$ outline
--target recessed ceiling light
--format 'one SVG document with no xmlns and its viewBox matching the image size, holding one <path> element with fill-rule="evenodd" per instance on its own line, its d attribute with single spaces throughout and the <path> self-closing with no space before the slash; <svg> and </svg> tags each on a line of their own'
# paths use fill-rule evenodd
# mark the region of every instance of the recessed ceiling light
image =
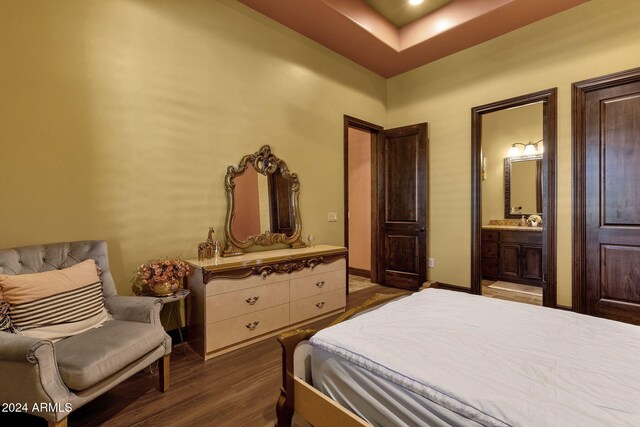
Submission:
<svg viewBox="0 0 640 427">
<path fill-rule="evenodd" d="M 409 3 L 412 5 L 418 5 L 422 3 L 423 3 L 424 0 L 409 0 Z"/>
</svg>

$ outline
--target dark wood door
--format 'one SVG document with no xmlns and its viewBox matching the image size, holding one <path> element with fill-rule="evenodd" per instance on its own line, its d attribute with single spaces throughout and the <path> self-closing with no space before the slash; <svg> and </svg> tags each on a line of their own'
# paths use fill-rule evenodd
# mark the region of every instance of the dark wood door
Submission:
<svg viewBox="0 0 640 427">
<path fill-rule="evenodd" d="M 542 280 L 543 263 L 542 252 L 542 246 L 537 246 L 521 245 L 521 263 L 522 261 L 521 275 L 523 279 L 538 280 Z"/>
<path fill-rule="evenodd" d="M 426 280 L 427 217 L 427 124 L 423 123 L 384 131 L 383 141 L 378 148 L 378 210 L 380 225 L 378 248 L 378 278 L 381 284 L 406 289 L 417 290 Z"/>
<path fill-rule="evenodd" d="M 591 91 L 586 94 L 584 114 L 585 150 L 586 172 L 585 177 L 586 273 L 586 292 L 585 311 L 590 314 L 640 324 L 640 82 L 636 81 Z"/>
<path fill-rule="evenodd" d="M 499 262 L 500 278 L 507 280 L 511 278 L 516 279 L 520 277 L 520 252 L 521 248 L 519 244 L 500 244 L 500 257 Z"/>
</svg>

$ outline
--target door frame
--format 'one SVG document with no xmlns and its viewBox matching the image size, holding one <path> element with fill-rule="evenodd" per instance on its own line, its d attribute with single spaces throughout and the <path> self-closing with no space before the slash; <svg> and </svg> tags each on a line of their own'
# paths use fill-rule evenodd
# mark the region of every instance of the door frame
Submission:
<svg viewBox="0 0 640 427">
<path fill-rule="evenodd" d="M 542 232 L 542 246 L 544 265 L 543 305 L 549 307 L 557 307 L 556 268 L 557 264 L 556 249 L 556 178 L 557 122 L 557 88 L 544 90 L 472 108 L 471 113 L 472 130 L 471 141 L 471 184 L 472 188 L 471 215 L 471 293 L 480 295 L 482 290 L 481 237 L 482 226 L 481 213 L 482 206 L 481 155 L 482 115 L 490 113 L 542 101 L 544 122 L 543 135 L 545 141 L 542 164 L 543 172 L 543 209 L 545 225 Z"/>
<path fill-rule="evenodd" d="M 586 280 L 586 197 L 586 135 L 584 118 L 586 97 L 589 92 L 629 83 L 640 81 L 640 67 L 620 72 L 572 83 L 572 148 L 573 152 L 572 161 L 572 186 L 573 192 L 572 197 L 573 211 L 572 226 L 573 242 L 572 246 L 573 258 L 572 281 L 572 307 L 574 312 L 585 313 L 587 309 L 586 298 L 587 285 Z"/>
<path fill-rule="evenodd" d="M 344 144 L 343 146 L 344 160 L 344 244 L 348 249 L 349 245 L 349 220 L 348 215 L 349 211 L 348 176 L 349 169 L 348 158 L 348 131 L 350 127 L 371 133 L 371 261 L 370 278 L 372 283 L 378 283 L 379 276 L 378 272 L 377 263 L 378 224 L 379 220 L 378 211 L 378 194 L 377 190 L 379 179 L 378 175 L 377 154 L 383 137 L 384 127 L 347 115 L 344 115 Z M 347 274 L 349 270 L 348 259 L 347 254 Z"/>
</svg>

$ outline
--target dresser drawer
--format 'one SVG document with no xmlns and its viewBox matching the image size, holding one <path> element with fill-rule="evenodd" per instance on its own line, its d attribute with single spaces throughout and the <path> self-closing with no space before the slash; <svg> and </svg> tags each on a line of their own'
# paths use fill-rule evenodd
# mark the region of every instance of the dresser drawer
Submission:
<svg viewBox="0 0 640 427">
<path fill-rule="evenodd" d="M 498 248 L 498 243 L 486 242 L 482 242 L 481 247 L 481 255 L 483 259 L 486 258 L 494 258 L 494 259 L 498 258 L 499 253 Z"/>
<path fill-rule="evenodd" d="M 346 303 L 346 297 L 344 289 L 324 293 L 307 298 L 290 302 L 290 320 L 292 324 L 296 323 L 340 309 L 345 307 Z"/>
<path fill-rule="evenodd" d="M 289 324 L 289 304 L 284 304 L 241 316 L 240 316 L 207 325 L 206 330 L 206 351 L 209 352 L 234 344 L 257 337 L 274 330 L 284 327 Z"/>
<path fill-rule="evenodd" d="M 206 295 L 209 296 L 230 292 L 234 292 L 243 289 L 251 288 L 262 285 L 266 285 L 289 280 L 289 274 L 283 273 L 273 273 L 265 276 L 259 275 L 253 275 L 243 278 L 242 277 L 229 279 L 215 278 L 205 285 L 206 287 Z"/>
<path fill-rule="evenodd" d="M 344 269 L 308 276 L 295 278 L 290 281 L 290 300 L 293 301 L 313 296 L 319 294 L 340 289 L 344 294 L 346 291 L 346 274 Z"/>
<path fill-rule="evenodd" d="M 481 241 L 497 242 L 499 239 L 499 231 L 497 230 L 493 230 L 483 229 L 481 232 Z"/>
<path fill-rule="evenodd" d="M 333 271 L 339 270 L 346 271 L 346 262 L 345 258 L 341 258 L 337 260 L 329 263 L 324 263 L 315 265 L 313 269 L 311 268 L 305 268 L 301 270 L 294 272 L 290 274 L 290 279 L 295 279 L 299 278 L 313 275 L 318 274 L 322 274 Z"/>
<path fill-rule="evenodd" d="M 289 303 L 289 282 L 285 281 L 267 285 L 258 286 L 233 292 L 229 292 L 222 294 L 214 295 L 207 297 L 207 306 L 206 308 L 207 324 L 258 311 L 278 305 Z"/>
</svg>

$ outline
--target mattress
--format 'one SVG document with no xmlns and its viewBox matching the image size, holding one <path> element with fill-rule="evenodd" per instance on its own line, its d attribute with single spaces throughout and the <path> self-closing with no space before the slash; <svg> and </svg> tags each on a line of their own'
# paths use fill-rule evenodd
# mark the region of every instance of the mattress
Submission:
<svg viewBox="0 0 640 427">
<path fill-rule="evenodd" d="M 375 425 L 470 425 L 471 420 L 480 425 L 541 426 L 640 425 L 640 370 L 636 368 L 640 359 L 640 327 L 564 311 L 436 289 L 428 289 L 318 332 L 310 341 L 322 367 L 313 372 L 314 385 L 330 396 L 347 401 L 345 405 Z M 386 415 L 377 415 L 376 405 L 402 415 L 392 423 Z M 361 410 L 356 399 L 348 398 L 354 394 L 367 397 Z M 389 399 L 383 396 L 396 395 L 398 390 L 405 392 L 405 397 Z M 333 377 L 326 372 L 338 366 Z M 327 358 L 320 351 L 332 355 Z"/>
</svg>

